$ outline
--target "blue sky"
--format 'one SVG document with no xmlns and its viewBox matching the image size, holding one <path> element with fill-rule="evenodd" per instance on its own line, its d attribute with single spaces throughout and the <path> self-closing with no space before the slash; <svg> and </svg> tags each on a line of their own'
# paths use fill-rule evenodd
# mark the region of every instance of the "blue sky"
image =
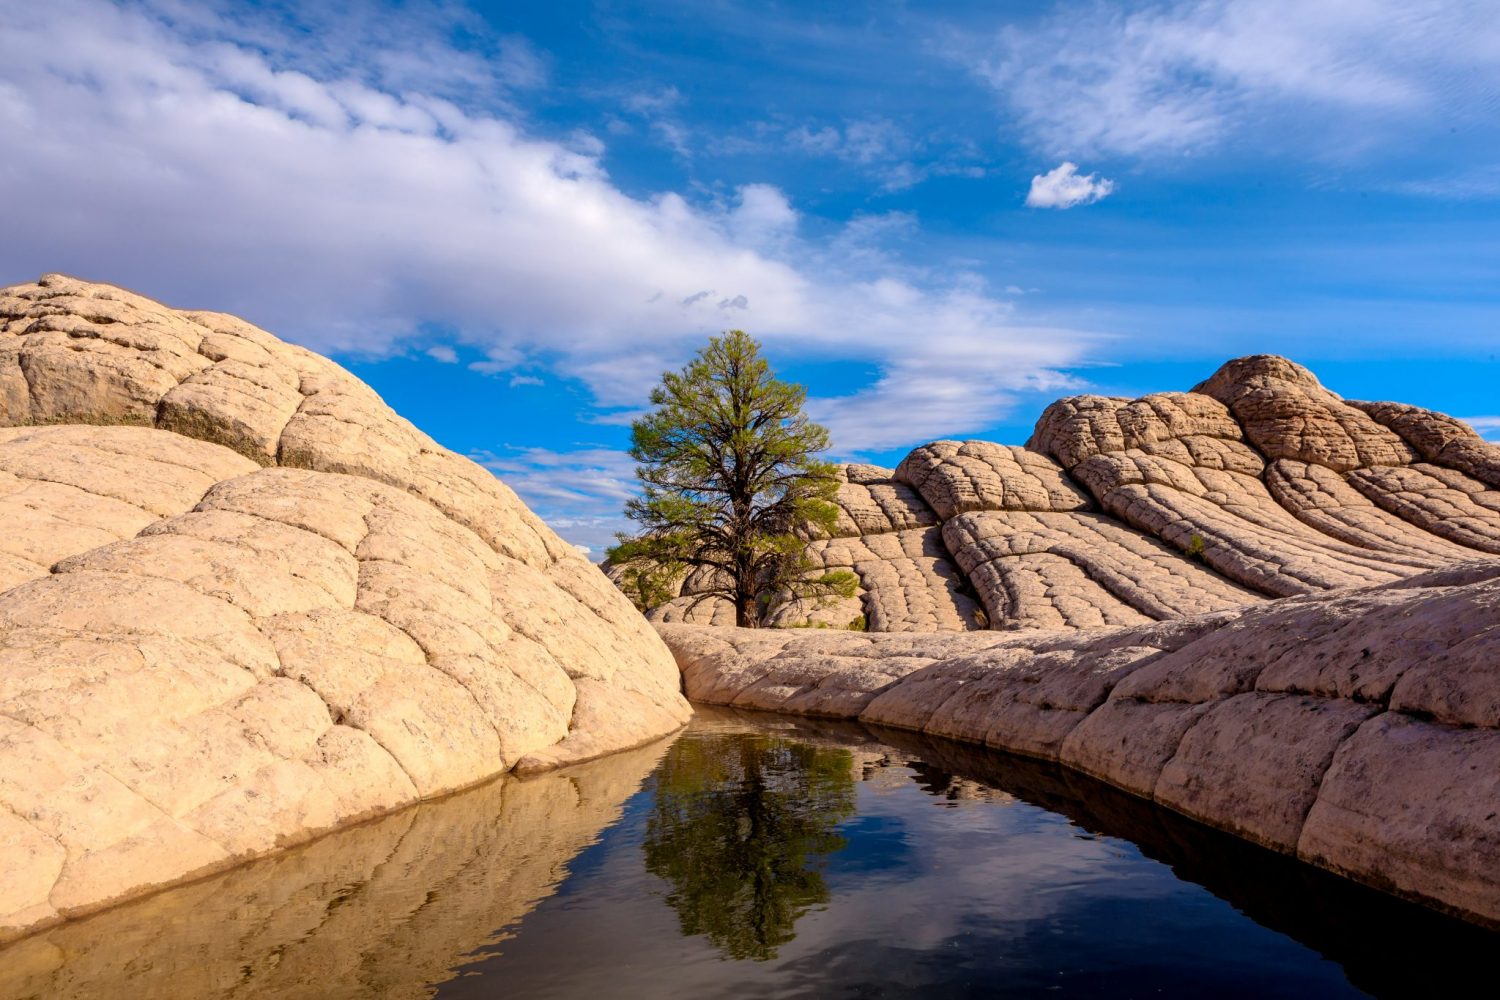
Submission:
<svg viewBox="0 0 1500 1000">
<path fill-rule="evenodd" d="M 1062 393 L 1185 390 L 1235 354 L 1276 351 L 1307 364 L 1344 396 L 1409 400 L 1471 418 L 1484 434 L 1500 432 L 1500 21 L 1486 2 L 1354 0 L 1111 4 L 371 3 L 0 1 L 0 190 L 6 206 L 0 282 L 26 281 L 52 269 L 122 284 L 180 306 L 224 309 L 340 359 L 437 440 L 492 467 L 571 540 L 601 550 L 632 487 L 627 425 L 663 368 L 680 366 L 709 333 L 740 326 L 760 338 L 780 373 L 805 382 L 841 456 L 893 464 L 909 447 L 945 435 L 1023 442 L 1042 406 Z"/>
</svg>

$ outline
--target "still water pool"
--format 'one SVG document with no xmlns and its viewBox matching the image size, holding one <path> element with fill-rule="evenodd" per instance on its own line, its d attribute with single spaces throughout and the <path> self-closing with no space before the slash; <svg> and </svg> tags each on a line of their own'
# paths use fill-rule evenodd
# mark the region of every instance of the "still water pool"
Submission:
<svg viewBox="0 0 1500 1000">
<path fill-rule="evenodd" d="M 781 997 L 785 996 L 1234 997 L 1446 996 L 1490 979 L 1500 937 L 1395 901 L 1210 831 L 1058 768 L 898 733 L 707 710 L 676 741 L 528 781 L 502 780 L 0 949 L 0 997 Z"/>
</svg>

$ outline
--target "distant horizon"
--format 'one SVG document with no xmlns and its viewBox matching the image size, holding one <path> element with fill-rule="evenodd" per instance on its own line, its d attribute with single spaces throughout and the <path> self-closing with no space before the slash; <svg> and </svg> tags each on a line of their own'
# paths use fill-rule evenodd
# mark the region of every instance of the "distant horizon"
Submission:
<svg viewBox="0 0 1500 1000">
<path fill-rule="evenodd" d="M 504 5 L 63 0 L 41 6 L 0 0 L 0 119 L 10 140 L 0 186 L 10 208 L 0 262 L 6 285 L 58 271 L 124 286 L 177 307 L 228 312 L 339 360 L 436 440 L 491 467 L 567 539 L 602 556 L 632 488 L 627 424 L 662 371 L 677 368 L 715 332 L 741 327 L 761 341 L 780 376 L 809 386 L 811 414 L 834 432 L 834 457 L 892 465 L 910 448 L 944 436 L 1023 444 L 1038 413 L 1058 396 L 1187 390 L 1233 356 L 1274 352 L 1305 365 L 1340 396 L 1416 403 L 1469 421 L 1491 441 L 1500 434 L 1500 198 L 1500 24 L 1480 2 L 1291 2 L 1030 3 L 998 14 L 983 4 L 825 6 L 563 3 L 517 13 Z"/>
</svg>

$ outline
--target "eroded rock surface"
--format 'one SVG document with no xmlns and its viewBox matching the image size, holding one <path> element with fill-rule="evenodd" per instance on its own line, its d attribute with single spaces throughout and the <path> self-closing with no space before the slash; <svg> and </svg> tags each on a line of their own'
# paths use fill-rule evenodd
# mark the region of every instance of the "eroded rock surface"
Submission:
<svg viewBox="0 0 1500 1000">
<path fill-rule="evenodd" d="M 643 744 L 680 726 L 689 715 L 669 651 L 611 583 L 480 466 L 438 446 L 337 365 L 226 315 L 177 311 L 115 287 L 54 276 L 0 291 L 0 626 L 0 939 L 514 769 L 532 772 Z"/>
<path fill-rule="evenodd" d="M 1083 395 L 1057 401 L 1043 413 L 1026 448 L 944 440 L 915 449 L 888 478 L 893 485 L 883 504 L 841 489 L 843 538 L 813 543 L 815 553 L 837 551 L 860 574 L 866 608 L 911 607 L 894 598 L 925 589 L 905 539 L 921 536 L 929 564 L 957 569 L 944 583 L 955 598 L 978 601 L 985 617 L 959 626 L 931 615 L 871 613 L 869 627 L 902 635 L 730 630 L 663 624 L 693 699 L 710 703 L 857 719 L 1054 760 L 1234 834 L 1390 891 L 1500 926 L 1500 559 L 1500 450 L 1453 418 L 1398 403 L 1345 403 L 1304 368 L 1279 357 L 1258 356 L 1233 360 L 1194 390 L 1127 399 Z M 885 481 L 863 468 L 849 483 Z"/>
<path fill-rule="evenodd" d="M 1134 400 L 1088 395 L 1060 399 L 1043 413 L 1026 448 L 976 441 L 936 441 L 913 450 L 893 472 L 862 464 L 842 467 L 836 538 L 812 541 L 808 550 L 820 567 L 852 569 L 861 581 L 857 607 L 778 609 L 771 623 L 841 626 L 857 617 L 871 631 L 928 632 L 979 629 L 1085 628 L 1137 624 L 1249 605 L 1270 598 L 1381 584 L 1500 552 L 1500 450 L 1451 417 L 1403 404 L 1347 402 L 1320 385 L 1310 371 L 1281 357 L 1255 356 L 1232 360 L 1191 392 L 1162 392 Z M 731 609 L 706 601 L 690 611 L 694 586 L 687 580 L 681 596 L 651 614 L 657 621 L 733 625 Z"/>
<path fill-rule="evenodd" d="M 1388 891 L 1500 927 L 1500 560 L 1471 562 L 1372 587 L 1306 595 L 1127 627 L 1069 630 L 898 635 L 658 626 L 681 666 L 689 698 L 710 703 L 862 720 L 1054 760 L 1211 825 Z"/>
</svg>

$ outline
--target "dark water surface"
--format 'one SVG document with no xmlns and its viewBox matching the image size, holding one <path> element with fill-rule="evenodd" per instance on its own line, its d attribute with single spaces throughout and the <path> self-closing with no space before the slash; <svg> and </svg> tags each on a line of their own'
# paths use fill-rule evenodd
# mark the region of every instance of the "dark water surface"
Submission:
<svg viewBox="0 0 1500 1000">
<path fill-rule="evenodd" d="M 0 997 L 770 997 L 774 996 L 1235 997 L 1447 996 L 1491 980 L 1500 937 L 1395 900 L 1215 833 L 1059 768 L 902 734 L 758 715 L 705 712 L 676 741 L 529 781 L 503 780 L 0 949 Z"/>
</svg>

